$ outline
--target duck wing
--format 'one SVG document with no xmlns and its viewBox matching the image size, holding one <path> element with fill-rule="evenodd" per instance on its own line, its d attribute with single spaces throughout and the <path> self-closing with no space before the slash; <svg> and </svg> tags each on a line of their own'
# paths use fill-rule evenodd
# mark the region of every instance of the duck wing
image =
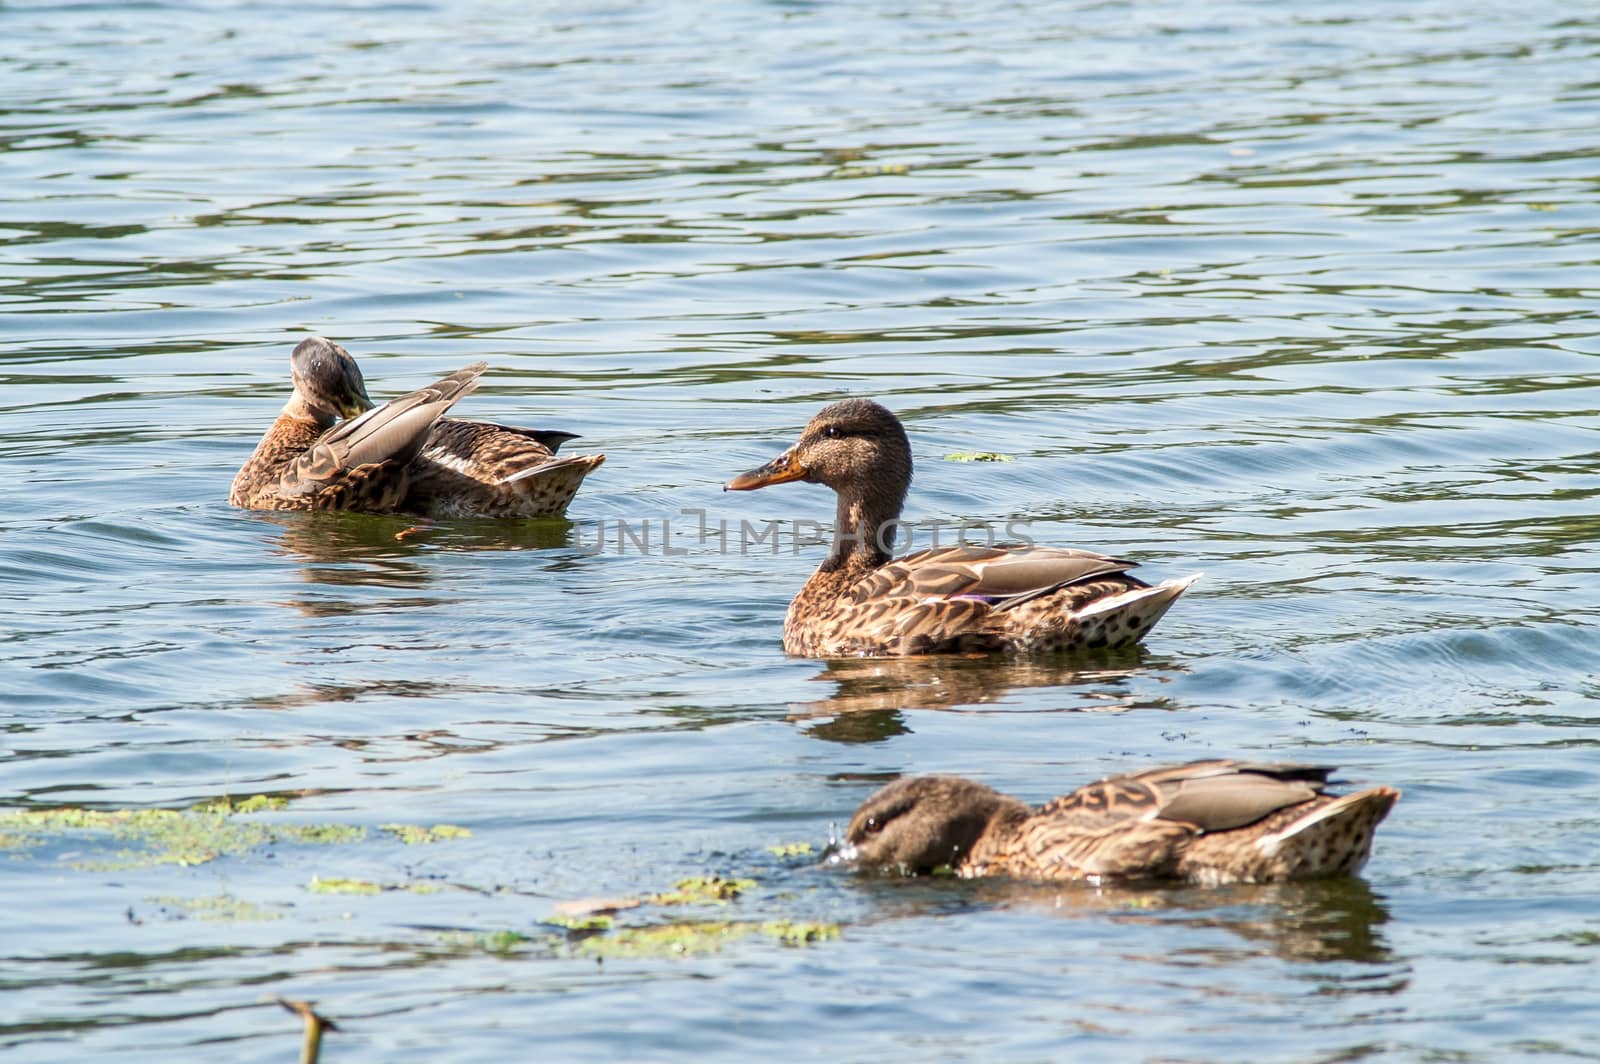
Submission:
<svg viewBox="0 0 1600 1064">
<path fill-rule="evenodd" d="M 1087 550 L 1002 545 L 991 547 L 959 546 L 930 548 L 887 563 L 853 589 L 857 602 L 880 598 L 980 600 L 1001 611 L 1068 586 L 1125 574 L 1137 564 Z"/>
<path fill-rule="evenodd" d="M 421 451 L 435 422 L 458 400 L 476 388 L 487 364 L 479 362 L 344 422 L 321 436 L 308 452 L 289 465 L 280 478 L 279 494 L 286 499 L 301 499 L 328 494 L 327 507 L 358 508 L 366 505 L 386 509 L 396 506 L 405 493 L 404 467 Z"/>
</svg>

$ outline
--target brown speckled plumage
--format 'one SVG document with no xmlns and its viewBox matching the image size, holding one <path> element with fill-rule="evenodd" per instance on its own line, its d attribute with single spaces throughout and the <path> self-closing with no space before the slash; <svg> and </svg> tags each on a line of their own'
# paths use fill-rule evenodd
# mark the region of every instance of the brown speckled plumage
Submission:
<svg viewBox="0 0 1600 1064">
<path fill-rule="evenodd" d="M 411 487 L 405 509 L 435 517 L 526 517 L 563 515 L 585 477 L 606 460 L 602 454 L 556 457 L 555 450 L 571 434 L 543 432 L 483 422 L 444 419 L 437 423 L 421 453 L 411 465 Z"/>
<path fill-rule="evenodd" d="M 435 517 L 537 517 L 563 514 L 584 476 L 605 461 L 603 454 L 557 458 L 554 450 L 573 435 L 443 418 L 452 404 L 476 388 L 487 364 L 477 363 L 374 409 L 355 361 L 341 346 L 316 336 L 297 344 L 291 362 L 295 393 L 234 480 L 229 502 L 242 508 L 287 510 L 334 509 L 381 513 L 405 510 Z"/>
<path fill-rule="evenodd" d="M 921 875 L 946 865 L 963 877 L 996 875 L 1030 880 L 1117 882 L 1168 879 L 1207 885 L 1268 882 L 1353 875 L 1366 864 L 1375 830 L 1401 794 L 1385 785 L 1344 796 L 1327 794 L 1327 767 L 1214 760 L 1160 768 L 1098 781 L 1034 809 L 981 784 L 954 776 L 922 776 L 895 781 L 868 798 L 852 816 L 842 854 L 863 869 Z"/>
<path fill-rule="evenodd" d="M 909 443 L 899 419 L 876 402 L 856 398 L 829 405 L 811 420 L 797 444 L 768 464 L 734 478 L 727 490 L 750 490 L 793 480 L 825 484 L 839 496 L 834 548 L 790 604 L 782 638 L 788 653 L 815 657 L 897 655 L 960 652 L 1043 652 L 1125 646 L 1139 641 L 1197 576 L 1151 585 L 1129 574 L 1135 564 L 1088 551 L 1014 545 L 937 547 L 891 560 L 890 550 L 913 471 Z"/>
</svg>

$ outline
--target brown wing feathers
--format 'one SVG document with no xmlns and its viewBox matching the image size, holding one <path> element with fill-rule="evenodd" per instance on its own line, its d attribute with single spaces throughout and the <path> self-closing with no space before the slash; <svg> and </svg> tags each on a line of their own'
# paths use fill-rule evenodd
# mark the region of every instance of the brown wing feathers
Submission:
<svg viewBox="0 0 1600 1064">
<path fill-rule="evenodd" d="M 450 374 L 431 385 L 398 398 L 335 427 L 318 440 L 310 452 L 295 462 L 283 477 L 285 496 L 313 494 L 334 488 L 336 478 L 374 465 L 394 469 L 397 477 L 403 479 L 402 469 L 425 445 L 432 425 L 459 399 L 476 388 L 487 364 L 479 362 Z M 388 505 L 397 504 L 399 492 Z"/>
</svg>

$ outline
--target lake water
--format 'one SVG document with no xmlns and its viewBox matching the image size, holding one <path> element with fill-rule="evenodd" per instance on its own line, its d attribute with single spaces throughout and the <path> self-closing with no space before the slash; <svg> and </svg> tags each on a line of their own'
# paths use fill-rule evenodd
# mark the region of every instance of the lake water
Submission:
<svg viewBox="0 0 1600 1064">
<path fill-rule="evenodd" d="M 284 800 L 227 821 L 265 834 L 213 852 L 117 835 L 108 819 L 23 832 L 1 819 L 0 1044 L 18 1061 L 293 1060 L 300 1024 L 263 996 L 311 999 L 338 1023 L 323 1060 L 662 1059 L 1310 1060 L 1592 1058 L 1600 990 L 1600 681 L 1600 472 L 1600 12 L 1568 3 L 890 3 L 465 3 L 19 3 L 0 6 L 0 350 L 4 358 L 0 807 L 155 811 L 261 794 Z M 699 537 L 697 523 L 827 520 L 832 496 L 803 484 L 726 497 L 721 482 L 777 453 L 823 403 L 846 394 L 876 396 L 906 419 L 918 464 L 908 518 L 1027 522 L 1034 539 L 1136 557 L 1150 578 L 1205 572 L 1139 651 L 1088 660 L 822 663 L 780 653 L 781 614 L 820 552 Z M 1405 791 L 1361 880 L 1273 888 L 1123 892 L 852 878 L 782 846 L 823 842 L 873 788 L 901 773 L 959 771 L 1036 801 L 1108 772 L 1212 756 L 1313 760 Z M 397 540 L 407 519 L 239 513 L 225 504 L 230 478 L 286 396 L 288 350 L 313 331 L 348 345 L 376 396 L 397 394 L 482 357 L 492 372 L 457 412 L 573 431 L 608 457 L 561 522 L 448 524 Z M 593 938 L 550 926 L 559 903 L 589 897 L 644 899 L 706 874 L 753 880 L 734 901 L 629 908 Z M 655 529 L 653 550 L 593 548 L 601 521 Z M 715 941 L 654 946 L 637 929 L 694 922 Z M 407 844 L 386 824 L 464 827 L 471 835 Z M 775 921 L 817 927 L 810 945 L 785 944 Z M 950 462 L 954 452 L 998 452 L 1011 462 Z"/>
</svg>

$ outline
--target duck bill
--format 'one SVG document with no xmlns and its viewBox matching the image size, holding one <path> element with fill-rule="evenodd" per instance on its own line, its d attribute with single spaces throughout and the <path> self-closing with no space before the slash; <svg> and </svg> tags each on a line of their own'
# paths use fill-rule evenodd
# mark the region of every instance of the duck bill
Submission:
<svg viewBox="0 0 1600 1064">
<path fill-rule="evenodd" d="M 374 408 L 375 404 L 367 394 L 363 380 L 357 370 L 353 376 L 346 376 L 348 393 L 339 411 L 343 418 L 354 418 Z"/>
<path fill-rule="evenodd" d="M 374 405 L 368 398 L 364 401 L 352 400 L 342 406 L 339 410 L 341 417 L 348 419 L 352 419 L 372 409 Z"/>
<path fill-rule="evenodd" d="M 766 464 L 738 475 L 725 485 L 724 491 L 740 491 L 753 490 L 776 484 L 805 479 L 810 471 L 797 460 L 794 449 L 790 449 Z"/>
</svg>

